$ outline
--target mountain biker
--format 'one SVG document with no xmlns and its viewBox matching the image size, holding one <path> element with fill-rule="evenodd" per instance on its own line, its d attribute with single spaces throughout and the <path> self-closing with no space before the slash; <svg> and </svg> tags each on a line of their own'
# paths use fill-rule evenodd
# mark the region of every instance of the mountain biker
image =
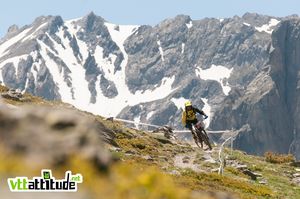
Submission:
<svg viewBox="0 0 300 199">
<path fill-rule="evenodd" d="M 204 116 L 204 119 L 206 119 L 209 117 L 203 112 L 205 111 L 200 110 L 197 108 L 192 106 L 192 105 L 191 101 L 186 101 L 185 104 L 185 109 L 182 114 L 182 123 L 184 126 L 190 130 L 197 145 L 198 146 L 199 146 L 198 144 L 196 135 L 193 134 L 192 128 L 192 124 L 197 124 L 198 120 L 196 116 L 197 112 L 198 113 Z M 203 147 L 202 140 L 201 142 L 201 147 Z"/>
</svg>

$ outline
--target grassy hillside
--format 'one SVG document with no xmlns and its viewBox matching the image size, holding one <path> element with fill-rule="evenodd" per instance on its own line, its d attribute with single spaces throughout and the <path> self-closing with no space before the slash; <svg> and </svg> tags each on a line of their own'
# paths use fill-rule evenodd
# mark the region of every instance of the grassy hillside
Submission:
<svg viewBox="0 0 300 199">
<path fill-rule="evenodd" d="M 205 199 L 214 198 L 245 198 L 249 199 L 258 198 L 300 198 L 300 186 L 292 181 L 300 170 L 292 157 L 269 154 L 265 157 L 251 156 L 235 149 L 232 154 L 225 148 L 226 160 L 226 165 L 223 176 L 216 172 L 219 167 L 217 145 L 212 152 L 207 152 L 183 142 L 165 139 L 162 135 L 145 132 L 126 127 L 122 123 L 109 121 L 99 116 L 81 112 L 88 117 L 92 116 L 94 120 L 114 132 L 117 146 L 107 145 L 114 161 L 107 168 L 103 169 L 95 165 L 93 161 L 88 161 L 76 154 L 65 157 L 65 161 L 58 165 L 46 165 L 36 159 L 36 164 L 28 163 L 23 151 L 12 154 L 0 144 L 0 176 L 3 180 L 8 177 L 20 175 L 29 177 L 39 175 L 40 170 L 45 168 L 52 169 L 56 177 L 63 176 L 64 171 L 69 170 L 80 173 L 84 176 L 84 182 L 80 189 L 78 194 L 83 194 L 85 198 L 107 198 L 111 199 L 124 198 L 134 199 L 139 198 L 201 198 Z M 22 100 L 4 99 L 5 103 L 20 107 L 24 105 L 34 105 L 37 109 L 41 106 L 73 108 L 72 106 L 56 101 L 52 103 L 41 98 L 25 94 Z M 252 173 L 256 173 L 258 177 L 254 179 L 241 168 L 245 168 Z M 7 88 L 0 86 L 0 93 L 6 92 Z M 0 116 L 0 125 L 4 116 Z M 7 186 L 4 181 L 1 186 Z"/>
</svg>

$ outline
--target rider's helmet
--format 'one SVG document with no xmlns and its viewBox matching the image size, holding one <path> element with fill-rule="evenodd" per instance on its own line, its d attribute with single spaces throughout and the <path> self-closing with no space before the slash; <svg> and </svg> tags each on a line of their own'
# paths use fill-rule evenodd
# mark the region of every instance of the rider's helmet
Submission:
<svg viewBox="0 0 300 199">
<path fill-rule="evenodd" d="M 192 106 L 192 105 L 191 101 L 186 101 L 185 103 L 185 107 L 187 107 Z"/>
</svg>

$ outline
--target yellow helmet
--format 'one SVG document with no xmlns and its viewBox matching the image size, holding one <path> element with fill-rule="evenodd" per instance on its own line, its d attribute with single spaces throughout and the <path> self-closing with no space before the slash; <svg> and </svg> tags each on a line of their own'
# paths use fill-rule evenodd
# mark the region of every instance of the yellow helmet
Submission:
<svg viewBox="0 0 300 199">
<path fill-rule="evenodd" d="M 192 105 L 191 101 L 186 101 L 185 103 L 185 107 L 192 106 Z"/>
</svg>

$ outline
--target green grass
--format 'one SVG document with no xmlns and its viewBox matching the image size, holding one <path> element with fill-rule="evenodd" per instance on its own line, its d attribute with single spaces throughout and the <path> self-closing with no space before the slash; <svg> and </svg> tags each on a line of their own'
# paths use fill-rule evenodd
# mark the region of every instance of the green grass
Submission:
<svg viewBox="0 0 300 199">
<path fill-rule="evenodd" d="M 97 121 L 109 129 L 113 130 L 116 134 L 115 140 L 121 149 L 121 151 L 112 151 L 113 156 L 118 159 L 117 163 L 113 164 L 107 173 L 102 173 L 94 167 L 92 163 L 80 160 L 80 157 L 68 158 L 73 161 L 69 161 L 59 168 L 52 168 L 58 176 L 63 175 L 65 170 L 70 169 L 74 172 L 78 172 L 83 174 L 85 178 L 84 188 L 92 193 L 93 198 L 99 198 L 105 196 L 110 199 L 121 198 L 125 197 L 130 199 L 141 198 L 192 198 L 191 191 L 218 191 L 227 192 L 241 198 L 250 199 L 259 198 L 295 199 L 300 198 L 300 187 L 291 183 L 291 176 L 295 171 L 295 167 L 290 166 L 289 161 L 285 161 L 274 164 L 266 161 L 265 157 L 260 157 L 249 155 L 235 149 L 231 155 L 229 149 L 224 149 L 225 154 L 229 154 L 229 159 L 234 160 L 242 164 L 246 164 L 250 170 L 262 174 L 263 178 L 267 181 L 267 185 L 260 185 L 258 180 L 254 181 L 240 171 L 232 167 L 226 167 L 223 176 L 213 173 L 198 173 L 189 169 L 181 169 L 174 166 L 173 160 L 176 155 L 185 153 L 188 154 L 196 152 L 196 158 L 193 162 L 198 165 L 203 170 L 209 171 L 219 167 L 218 163 L 211 163 L 205 162 L 203 156 L 204 152 L 185 143 L 178 145 L 166 142 L 163 137 L 149 133 L 128 128 L 121 122 L 109 121 L 100 116 L 95 116 L 89 113 L 80 111 L 89 117 L 93 117 Z M 26 175 L 30 176 L 39 175 L 39 170 L 43 167 L 51 168 L 48 164 L 35 168 L 26 167 L 26 161 L 21 156 L 8 154 L 0 147 L 0 176 L 13 175 Z M 45 105 L 55 107 L 64 107 L 73 108 L 69 105 L 56 100 L 50 102 L 39 97 L 36 97 L 29 94 L 24 94 L 24 101 L 4 100 L 8 103 L 18 106 L 30 104 L 37 105 Z M 167 173 L 175 170 L 179 171 L 181 175 L 171 175 Z M 7 88 L 0 86 L 0 93 L 7 92 Z M 213 153 L 213 157 L 217 160 L 217 153 Z M 151 161 L 144 157 L 151 156 Z M 195 198 L 202 198 L 198 196 Z"/>
<path fill-rule="evenodd" d="M 267 184 L 266 186 L 270 188 L 275 194 L 274 198 L 281 198 L 296 199 L 300 198 L 300 187 L 296 185 L 291 182 L 291 175 L 296 172 L 295 167 L 291 166 L 289 162 L 294 158 L 292 158 L 285 162 L 281 163 L 277 163 L 275 164 L 268 161 L 263 157 L 248 155 L 240 151 L 234 150 L 233 155 L 230 157 L 244 164 L 249 165 L 249 169 L 258 173 L 262 174 L 263 178 L 267 180 Z M 254 182 L 258 184 L 258 181 Z"/>
</svg>

